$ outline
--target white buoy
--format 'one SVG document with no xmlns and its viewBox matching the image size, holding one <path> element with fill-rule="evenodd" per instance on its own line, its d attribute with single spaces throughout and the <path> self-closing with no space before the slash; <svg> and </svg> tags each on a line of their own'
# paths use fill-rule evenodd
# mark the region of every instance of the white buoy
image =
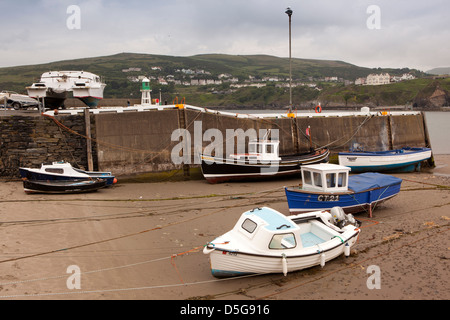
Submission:
<svg viewBox="0 0 450 320">
<path fill-rule="evenodd" d="M 283 272 L 284 276 L 286 276 L 288 271 L 287 266 L 287 262 L 286 255 L 284 254 L 282 254 L 282 264 Z"/>
<path fill-rule="evenodd" d="M 323 252 L 320 257 L 320 263 L 321 267 L 324 267 L 325 263 L 325 255 Z"/>
</svg>

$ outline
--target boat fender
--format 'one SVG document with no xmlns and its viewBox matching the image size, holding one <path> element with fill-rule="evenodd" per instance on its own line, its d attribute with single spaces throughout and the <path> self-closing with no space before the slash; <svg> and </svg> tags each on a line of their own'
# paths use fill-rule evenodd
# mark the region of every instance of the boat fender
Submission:
<svg viewBox="0 0 450 320">
<path fill-rule="evenodd" d="M 350 255 L 350 247 L 348 243 L 346 243 L 344 247 L 344 253 L 346 257 L 349 257 Z"/>
<path fill-rule="evenodd" d="M 208 244 L 204 246 L 203 253 L 206 254 L 210 254 L 213 250 L 214 252 L 215 248 L 214 244 L 210 243 L 208 243 Z M 212 248 L 209 247 L 209 245 L 212 245 Z"/>
<path fill-rule="evenodd" d="M 320 264 L 322 268 L 325 266 L 325 255 L 323 252 L 320 257 Z"/>
<path fill-rule="evenodd" d="M 287 266 L 287 262 L 286 255 L 284 254 L 282 254 L 282 267 L 284 276 L 286 276 L 288 271 Z"/>
</svg>

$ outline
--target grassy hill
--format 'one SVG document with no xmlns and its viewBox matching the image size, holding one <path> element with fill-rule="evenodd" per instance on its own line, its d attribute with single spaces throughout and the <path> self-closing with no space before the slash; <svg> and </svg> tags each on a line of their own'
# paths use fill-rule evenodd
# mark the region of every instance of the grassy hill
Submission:
<svg viewBox="0 0 450 320">
<path fill-rule="evenodd" d="M 439 88 L 450 92 L 450 78 L 440 79 L 436 80 L 425 78 L 395 83 L 386 85 L 376 86 L 360 86 L 350 85 L 352 86 L 330 88 L 322 92 L 318 97 L 323 105 L 360 105 L 383 106 L 409 105 L 413 106 L 417 103 L 417 99 L 427 99 Z"/>
<path fill-rule="evenodd" d="M 0 68 L 0 90 L 9 90 L 26 94 L 26 87 L 37 81 L 43 72 L 54 70 L 84 70 L 100 75 L 107 84 L 105 91 L 105 98 L 123 98 L 128 99 L 140 97 L 140 84 L 131 81 L 126 77 L 143 75 L 156 77 L 166 77 L 173 74 L 175 80 L 190 81 L 191 75 L 177 71 L 183 69 L 202 70 L 206 73 L 192 75 L 197 79 L 217 78 L 219 74 L 229 74 L 243 82 L 251 77 L 255 79 L 262 79 L 266 77 L 279 77 L 285 84 L 289 74 L 289 59 L 265 55 L 237 55 L 209 54 L 184 57 L 128 53 L 123 53 L 115 55 L 54 62 L 46 64 Z M 400 75 L 409 71 L 418 76 L 424 76 L 420 71 L 407 69 L 373 69 L 361 67 L 340 61 L 301 59 L 293 58 L 292 63 L 293 81 L 315 82 L 322 90 L 300 86 L 293 89 L 293 100 L 295 104 L 304 104 L 319 99 L 325 102 L 341 104 L 373 102 L 377 104 L 381 102 L 404 104 L 411 100 L 425 84 L 423 78 L 417 81 L 378 87 L 345 87 L 341 84 L 320 82 L 324 77 L 336 77 L 351 81 L 375 72 L 388 72 L 393 75 Z M 233 89 L 227 84 L 212 86 L 184 86 L 171 84 L 167 85 L 152 84 L 153 94 L 162 95 L 164 100 L 171 102 L 177 96 L 186 98 L 187 103 L 202 106 L 240 106 L 279 107 L 287 105 L 289 100 L 289 89 L 279 88 L 272 83 L 263 88 L 251 88 Z M 121 70 L 140 67 L 141 71 L 125 73 Z M 160 70 L 153 70 L 152 67 L 160 67 Z"/>
<path fill-rule="evenodd" d="M 434 75 L 441 75 L 450 74 L 450 67 L 439 67 L 441 68 L 436 68 L 426 71 L 426 73 Z"/>
</svg>

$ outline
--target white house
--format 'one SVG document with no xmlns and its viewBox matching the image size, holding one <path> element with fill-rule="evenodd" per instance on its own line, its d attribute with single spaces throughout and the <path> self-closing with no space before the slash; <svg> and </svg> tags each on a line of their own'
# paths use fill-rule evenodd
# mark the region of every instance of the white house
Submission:
<svg viewBox="0 0 450 320">
<path fill-rule="evenodd" d="M 355 85 L 362 85 L 366 84 L 366 78 L 357 78 L 355 81 Z"/>
<path fill-rule="evenodd" d="M 380 85 L 389 84 L 390 82 L 390 75 L 387 73 L 383 73 L 385 74 L 371 74 L 367 76 L 366 81 L 366 85 Z"/>
<path fill-rule="evenodd" d="M 411 80 L 415 79 L 415 76 L 409 73 L 406 73 L 401 76 L 396 76 L 392 77 L 391 81 L 396 82 Z"/>
</svg>

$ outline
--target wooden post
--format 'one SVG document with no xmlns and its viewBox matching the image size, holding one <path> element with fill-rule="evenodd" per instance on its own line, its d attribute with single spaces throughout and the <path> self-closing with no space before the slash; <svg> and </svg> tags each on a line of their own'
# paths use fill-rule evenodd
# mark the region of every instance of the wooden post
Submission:
<svg viewBox="0 0 450 320">
<path fill-rule="evenodd" d="M 300 151 L 300 147 L 299 132 L 298 128 L 297 121 L 296 117 L 292 117 L 294 118 L 291 118 L 291 132 L 294 150 L 295 153 L 299 153 Z"/>
<path fill-rule="evenodd" d="M 91 130 L 90 113 L 89 108 L 85 108 L 84 113 L 85 118 L 86 134 L 87 139 L 86 139 L 87 159 L 88 167 L 88 171 L 92 171 L 94 170 L 93 166 L 92 147 L 91 134 Z"/>
<path fill-rule="evenodd" d="M 179 129 L 187 129 L 185 108 L 183 104 L 177 104 L 178 110 Z M 188 163 L 184 163 L 183 166 L 183 173 L 184 177 L 189 177 L 190 175 L 190 166 Z M 186 142 L 186 137 L 183 137 L 184 141 L 185 144 Z M 190 146 L 186 146 L 189 148 L 190 148 Z"/>
<path fill-rule="evenodd" d="M 391 121 L 391 117 L 390 113 L 387 117 L 387 126 L 388 132 L 389 146 L 389 150 L 393 150 L 394 149 L 393 142 L 392 132 Z"/>
</svg>

